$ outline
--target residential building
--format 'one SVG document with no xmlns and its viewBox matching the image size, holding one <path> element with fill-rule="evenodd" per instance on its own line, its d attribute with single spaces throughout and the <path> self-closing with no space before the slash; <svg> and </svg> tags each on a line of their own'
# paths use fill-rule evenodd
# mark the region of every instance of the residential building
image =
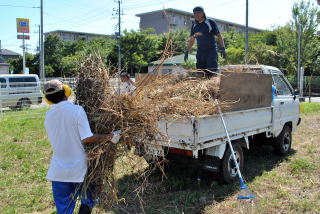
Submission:
<svg viewBox="0 0 320 214">
<path fill-rule="evenodd" d="M 9 74 L 9 70 L 10 64 L 6 63 L 0 63 L 0 74 Z"/>
<path fill-rule="evenodd" d="M 20 54 L 10 50 L 6 49 L 1 49 L 0 53 L 0 57 L 1 55 L 6 63 L 7 59 L 12 59 L 10 58 L 16 59 L 14 58 L 19 58 Z"/>
<path fill-rule="evenodd" d="M 138 14 L 135 15 L 140 18 L 140 29 L 144 29 L 153 28 L 155 29 L 155 34 L 161 34 L 169 31 L 170 30 L 178 30 L 186 28 L 190 29 L 192 25 L 195 21 L 193 13 L 188 12 L 171 8 L 163 10 L 159 10 Z M 236 23 L 223 20 L 210 17 L 206 18 L 212 19 L 216 22 L 221 32 L 225 31 L 229 31 L 233 29 L 237 32 L 245 32 L 245 25 L 243 25 Z M 264 30 L 256 28 L 250 27 L 247 29 L 251 32 L 256 33 Z"/>
<path fill-rule="evenodd" d="M 109 35 L 99 34 L 92 33 L 80 32 L 71 31 L 59 30 L 54 30 L 56 31 L 52 31 L 44 33 L 45 36 L 52 35 L 57 35 L 64 41 L 74 41 L 80 39 L 87 41 L 88 41 L 95 37 L 106 37 Z"/>
<path fill-rule="evenodd" d="M 184 54 L 180 54 L 180 55 L 173 56 L 163 61 L 161 60 L 151 62 L 148 66 L 148 73 L 154 73 L 154 72 L 156 69 L 158 73 L 160 70 L 160 74 L 180 74 L 185 72 L 186 70 L 181 65 L 185 64 L 184 59 Z M 189 60 L 194 60 L 192 61 L 196 62 L 196 56 L 192 54 L 189 54 Z M 157 67 L 160 66 L 160 68 Z"/>
</svg>

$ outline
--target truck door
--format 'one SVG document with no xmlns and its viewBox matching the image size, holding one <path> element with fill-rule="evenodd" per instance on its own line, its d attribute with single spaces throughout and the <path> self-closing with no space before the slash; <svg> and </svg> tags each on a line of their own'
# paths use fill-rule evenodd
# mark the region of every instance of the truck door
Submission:
<svg viewBox="0 0 320 214">
<path fill-rule="evenodd" d="M 290 122 L 296 122 L 299 116 L 299 99 L 294 96 L 293 91 L 289 84 L 286 80 L 283 75 L 276 74 L 272 74 L 274 86 L 276 87 L 276 95 L 274 99 L 274 106 L 279 109 L 279 113 L 277 116 L 282 127 L 285 123 Z"/>
</svg>

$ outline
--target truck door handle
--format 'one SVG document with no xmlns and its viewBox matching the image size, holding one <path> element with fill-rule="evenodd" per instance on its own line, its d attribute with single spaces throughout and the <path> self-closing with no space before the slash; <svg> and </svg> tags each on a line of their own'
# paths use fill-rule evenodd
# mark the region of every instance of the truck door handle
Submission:
<svg viewBox="0 0 320 214">
<path fill-rule="evenodd" d="M 285 102 L 280 102 L 281 105 L 285 104 L 283 103 Z"/>
</svg>

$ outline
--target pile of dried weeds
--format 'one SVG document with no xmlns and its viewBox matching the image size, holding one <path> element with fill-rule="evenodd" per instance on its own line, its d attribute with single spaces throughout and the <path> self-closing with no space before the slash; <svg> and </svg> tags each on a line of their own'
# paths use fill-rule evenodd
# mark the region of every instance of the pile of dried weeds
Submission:
<svg viewBox="0 0 320 214">
<path fill-rule="evenodd" d="M 139 142 L 139 146 L 144 143 L 151 140 L 155 140 L 157 136 L 162 135 L 157 128 L 157 121 L 164 118 L 179 118 L 189 116 L 197 116 L 217 113 L 216 107 L 213 101 L 219 96 L 219 77 L 215 77 L 210 79 L 198 79 L 189 77 L 161 76 L 153 77 L 147 74 L 144 79 L 140 81 L 134 94 L 119 94 L 116 89 L 111 86 L 109 81 L 113 72 L 110 68 L 105 65 L 99 56 L 92 55 L 85 59 L 80 66 L 76 90 L 76 103 L 84 107 L 89 119 L 91 128 L 94 133 L 105 134 L 115 130 L 122 130 L 121 139 L 117 145 L 107 142 L 84 145 L 88 156 L 88 172 L 85 180 L 84 191 L 88 189 L 88 184 L 94 184 L 94 196 L 99 202 L 100 208 L 109 209 L 118 201 L 117 196 L 117 187 L 114 172 L 116 159 L 128 153 L 127 144 L 128 142 L 132 143 Z"/>
</svg>

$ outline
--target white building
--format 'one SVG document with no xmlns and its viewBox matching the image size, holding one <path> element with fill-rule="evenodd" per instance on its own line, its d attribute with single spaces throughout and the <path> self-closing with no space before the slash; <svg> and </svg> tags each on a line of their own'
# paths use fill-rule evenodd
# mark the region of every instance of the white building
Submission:
<svg viewBox="0 0 320 214">
<path fill-rule="evenodd" d="M 110 37 L 110 36 L 102 34 L 89 33 L 83 32 L 68 31 L 62 30 L 54 30 L 56 31 L 52 31 L 44 33 L 45 36 L 52 35 L 57 35 L 64 41 L 74 41 L 80 39 L 87 41 L 88 41 L 95 37 Z"/>
</svg>

